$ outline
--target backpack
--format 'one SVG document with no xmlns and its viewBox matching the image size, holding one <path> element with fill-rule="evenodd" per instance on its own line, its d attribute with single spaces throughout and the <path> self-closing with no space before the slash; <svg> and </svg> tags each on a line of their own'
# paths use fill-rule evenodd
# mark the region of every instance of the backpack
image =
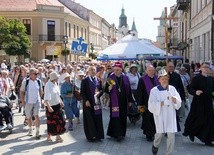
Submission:
<svg viewBox="0 0 214 155">
<path fill-rule="evenodd" d="M 29 78 L 26 79 L 25 90 L 26 90 L 29 83 Z M 39 87 L 40 89 L 41 87 L 41 83 L 39 79 L 36 79 L 38 83 Z"/>
<path fill-rule="evenodd" d="M 39 93 L 41 91 L 42 87 L 41 88 L 41 83 L 40 79 L 36 78 L 37 82 L 39 86 Z M 27 91 L 27 87 L 29 83 L 29 79 L 30 80 L 27 76 L 25 86 L 25 93 Z M 39 97 L 43 98 L 43 93 L 42 96 Z"/>
</svg>

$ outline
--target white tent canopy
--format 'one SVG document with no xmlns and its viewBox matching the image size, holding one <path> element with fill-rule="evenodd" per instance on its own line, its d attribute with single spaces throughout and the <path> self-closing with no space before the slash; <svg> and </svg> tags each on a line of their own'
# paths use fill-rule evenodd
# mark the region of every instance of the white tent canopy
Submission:
<svg viewBox="0 0 214 155">
<path fill-rule="evenodd" d="M 147 56 L 165 56 L 166 54 L 166 52 L 154 46 L 152 43 L 150 45 L 148 41 L 140 40 L 137 37 L 130 35 L 125 36 L 125 37 L 118 41 L 114 44 L 99 52 L 98 60 L 100 58 L 104 58 L 111 59 L 111 58 L 115 59 L 126 58 L 135 59 L 138 54 L 144 55 Z"/>
</svg>

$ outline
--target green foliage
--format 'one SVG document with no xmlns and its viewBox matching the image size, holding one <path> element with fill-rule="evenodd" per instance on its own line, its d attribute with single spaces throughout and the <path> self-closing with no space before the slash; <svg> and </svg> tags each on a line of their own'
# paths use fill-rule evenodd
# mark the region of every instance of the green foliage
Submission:
<svg viewBox="0 0 214 155">
<path fill-rule="evenodd" d="M 89 58 L 94 59 L 96 59 L 98 55 L 98 53 L 94 52 L 89 52 Z"/>
<path fill-rule="evenodd" d="M 21 21 L 14 19 L 8 19 L 1 17 L 0 18 L 0 49 L 3 49 L 9 55 L 24 55 L 27 53 L 28 53 L 29 48 L 31 48 L 32 44 L 27 34 L 26 33 L 26 29 L 24 25 Z"/>
<path fill-rule="evenodd" d="M 64 48 L 61 52 L 61 55 L 66 56 L 64 55 L 69 55 L 70 53 L 70 51 L 67 47 L 65 50 Z"/>
</svg>

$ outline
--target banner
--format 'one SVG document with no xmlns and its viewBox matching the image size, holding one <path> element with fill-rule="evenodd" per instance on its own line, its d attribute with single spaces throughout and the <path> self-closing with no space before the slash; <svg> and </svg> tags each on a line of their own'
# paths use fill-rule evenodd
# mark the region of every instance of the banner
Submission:
<svg viewBox="0 0 214 155">
<path fill-rule="evenodd" d="M 87 49 L 88 44 L 85 42 L 84 43 L 84 39 L 81 37 L 79 38 L 78 39 L 73 41 L 72 43 L 71 52 L 73 54 L 82 55 L 86 55 Z"/>
<path fill-rule="evenodd" d="M 61 49 L 62 51 L 61 46 L 46 46 L 46 55 L 60 55 L 61 53 Z"/>
</svg>

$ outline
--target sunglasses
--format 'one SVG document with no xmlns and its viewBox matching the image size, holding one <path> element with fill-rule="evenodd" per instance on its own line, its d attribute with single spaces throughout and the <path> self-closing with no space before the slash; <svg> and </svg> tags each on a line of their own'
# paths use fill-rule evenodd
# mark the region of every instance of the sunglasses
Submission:
<svg viewBox="0 0 214 155">
<path fill-rule="evenodd" d="M 31 73 L 34 75 L 38 75 L 38 73 Z"/>
</svg>

